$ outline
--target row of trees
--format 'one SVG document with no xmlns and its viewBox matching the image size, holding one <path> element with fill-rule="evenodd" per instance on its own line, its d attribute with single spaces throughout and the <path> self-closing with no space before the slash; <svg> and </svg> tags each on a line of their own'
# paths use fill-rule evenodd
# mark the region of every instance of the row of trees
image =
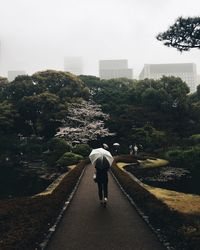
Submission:
<svg viewBox="0 0 200 250">
<path fill-rule="evenodd" d="M 144 147 L 152 149 L 170 145 L 185 137 L 191 136 L 193 134 L 198 134 L 200 129 L 200 103 L 199 86 L 196 93 L 189 95 L 189 88 L 180 78 L 170 77 L 164 77 L 159 80 L 146 79 L 141 81 L 125 79 L 100 80 L 99 78 L 92 76 L 84 76 L 76 77 L 68 73 L 53 71 L 36 72 L 33 76 L 21 76 L 16 78 L 13 82 L 9 83 L 4 78 L 1 82 L 0 99 L 0 133 L 1 141 L 6 143 L 0 148 L 2 163 L 11 152 L 16 156 L 16 152 L 20 153 L 24 153 L 26 147 L 21 148 L 25 141 L 31 141 L 32 137 L 40 139 L 40 147 L 35 147 L 37 153 L 48 149 L 46 142 L 55 136 L 62 138 L 72 146 L 81 143 L 87 143 L 102 137 L 110 139 L 112 144 L 116 140 L 126 147 L 131 143 L 142 143 Z M 43 141 L 44 147 L 41 146 Z"/>
<path fill-rule="evenodd" d="M 98 103 L 102 105 L 103 111 L 109 114 L 110 118 L 106 123 L 111 132 L 115 132 L 118 136 L 118 139 L 128 143 L 133 141 L 132 136 L 136 133 L 136 129 L 144 127 L 146 125 L 151 126 L 159 131 L 164 131 L 168 138 L 167 142 L 172 143 L 169 139 L 174 139 L 186 137 L 192 134 L 199 133 L 200 126 L 199 121 L 199 108 L 200 100 L 198 92 L 189 95 L 189 89 L 186 83 L 179 78 L 173 77 L 164 77 L 159 80 L 146 79 L 141 81 L 124 79 L 100 80 L 100 79 L 88 76 L 81 76 L 81 78 L 88 86 L 91 90 L 94 100 Z"/>
</svg>

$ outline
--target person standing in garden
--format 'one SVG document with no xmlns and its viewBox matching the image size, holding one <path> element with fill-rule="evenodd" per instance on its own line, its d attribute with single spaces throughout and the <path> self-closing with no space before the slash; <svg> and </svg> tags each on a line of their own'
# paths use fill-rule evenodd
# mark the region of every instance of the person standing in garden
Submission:
<svg viewBox="0 0 200 250">
<path fill-rule="evenodd" d="M 137 156 L 138 150 L 138 148 L 136 144 L 134 146 L 134 155 Z"/>
<path fill-rule="evenodd" d="M 129 154 L 132 155 L 133 155 L 133 146 L 132 145 L 133 144 L 129 145 Z"/>
</svg>

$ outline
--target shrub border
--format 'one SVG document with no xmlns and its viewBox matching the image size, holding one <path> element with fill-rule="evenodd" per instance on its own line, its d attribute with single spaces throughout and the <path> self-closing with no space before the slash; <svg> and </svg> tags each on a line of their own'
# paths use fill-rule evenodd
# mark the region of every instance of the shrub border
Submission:
<svg viewBox="0 0 200 250">
<path fill-rule="evenodd" d="M 81 180 L 83 176 L 85 171 L 85 166 L 81 173 L 75 186 L 68 198 L 65 202 L 57 218 L 56 219 L 55 223 L 49 228 L 49 231 L 45 236 L 43 240 L 39 245 L 40 249 L 43 250 L 47 247 L 49 243 L 51 238 L 56 230 L 56 229 L 62 218 L 64 214 L 64 213 L 69 206 L 77 190 Z M 73 171 L 74 167 L 73 169 L 70 171 Z M 59 186 L 61 184 L 60 182 Z M 61 181 L 62 183 L 62 180 Z"/>
<path fill-rule="evenodd" d="M 122 191 L 144 220 L 147 224 L 152 230 L 167 249 L 192 249 L 187 247 L 187 245 L 190 241 L 190 239 L 186 239 L 182 233 L 180 229 L 184 225 L 184 221 L 187 225 L 187 217 L 185 217 L 180 213 L 171 209 L 164 203 L 144 188 L 143 183 L 141 185 L 139 180 L 137 181 L 125 171 L 121 170 L 117 165 L 117 162 L 123 161 L 131 164 L 131 159 L 128 155 L 127 157 L 124 155 L 115 157 L 112 168 L 112 174 L 114 175 L 114 179 L 116 180 Z"/>
<path fill-rule="evenodd" d="M 0 249 L 5 250 L 17 249 L 24 250 L 30 250 L 41 249 L 40 245 L 52 230 L 53 232 L 55 223 L 61 218 L 61 212 L 66 205 L 66 209 L 67 208 L 73 196 L 75 192 L 74 188 L 77 186 L 78 187 L 77 181 L 78 181 L 86 166 L 89 162 L 89 159 L 87 159 L 82 161 L 62 179 L 61 183 L 55 188 L 51 194 L 34 196 L 35 197 L 24 197 L 7 200 L 0 201 L 0 218 L 1 222 L 0 227 Z"/>
<path fill-rule="evenodd" d="M 131 204 L 142 218 L 148 226 L 151 229 L 158 239 L 167 250 L 172 250 L 174 249 L 168 241 L 165 235 L 161 234 L 160 230 L 158 229 L 156 230 L 150 222 L 149 220 L 149 216 L 145 215 L 142 211 L 137 205 L 134 201 L 132 197 L 128 194 L 118 180 L 113 170 L 111 170 L 111 174 L 119 187 L 121 190 L 123 194 L 124 194 Z M 133 181 L 137 181 L 135 180 L 133 179 Z M 139 184 L 139 179 L 138 182 Z"/>
</svg>

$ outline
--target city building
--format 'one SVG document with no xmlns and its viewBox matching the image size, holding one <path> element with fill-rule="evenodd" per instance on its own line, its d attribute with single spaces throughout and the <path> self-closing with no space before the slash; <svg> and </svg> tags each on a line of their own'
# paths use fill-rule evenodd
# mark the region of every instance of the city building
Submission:
<svg viewBox="0 0 200 250">
<path fill-rule="evenodd" d="M 1 39 L 0 41 L 0 73 L 2 69 L 2 50 Z"/>
<path fill-rule="evenodd" d="M 133 77 L 133 70 L 129 68 L 128 67 L 128 60 L 123 59 L 121 60 L 100 60 L 99 63 L 99 77 L 102 79 L 122 78 L 124 77 L 130 79 L 134 78 Z"/>
<path fill-rule="evenodd" d="M 200 85 L 200 75 L 197 75 L 197 86 Z"/>
<path fill-rule="evenodd" d="M 188 87 L 190 88 L 190 92 L 194 92 L 196 91 L 197 83 L 197 79 L 196 64 L 192 63 L 177 63 L 173 64 L 145 64 L 139 76 L 139 79 L 142 80 L 146 78 L 153 79 L 157 80 L 158 79 L 162 78 L 162 76 L 171 76 L 180 77 L 183 81 L 187 83 Z"/>
<path fill-rule="evenodd" d="M 27 74 L 26 71 L 20 70 L 10 70 L 12 71 L 8 71 L 8 81 L 13 81 L 17 76 L 22 75 L 26 75 Z"/>
<path fill-rule="evenodd" d="M 80 57 L 65 57 L 64 60 L 64 71 L 66 71 L 72 73 L 76 75 L 79 75 L 83 74 L 83 65 L 82 58 Z"/>
</svg>

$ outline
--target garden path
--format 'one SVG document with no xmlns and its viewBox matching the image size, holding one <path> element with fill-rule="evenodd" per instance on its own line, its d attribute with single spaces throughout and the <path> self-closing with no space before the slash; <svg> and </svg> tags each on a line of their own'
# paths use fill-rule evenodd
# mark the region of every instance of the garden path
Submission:
<svg viewBox="0 0 200 250">
<path fill-rule="evenodd" d="M 109 198 L 107 207 L 100 206 L 97 193 L 97 185 L 93 182 L 92 178 L 94 170 L 92 166 L 88 165 L 84 173 L 83 177 L 71 203 L 64 215 L 47 247 L 48 250 L 95 250 L 93 249 L 102 250 L 164 250 L 164 248 L 152 231 L 138 214 L 135 209 L 121 191 L 111 175 L 109 175 Z"/>
</svg>

